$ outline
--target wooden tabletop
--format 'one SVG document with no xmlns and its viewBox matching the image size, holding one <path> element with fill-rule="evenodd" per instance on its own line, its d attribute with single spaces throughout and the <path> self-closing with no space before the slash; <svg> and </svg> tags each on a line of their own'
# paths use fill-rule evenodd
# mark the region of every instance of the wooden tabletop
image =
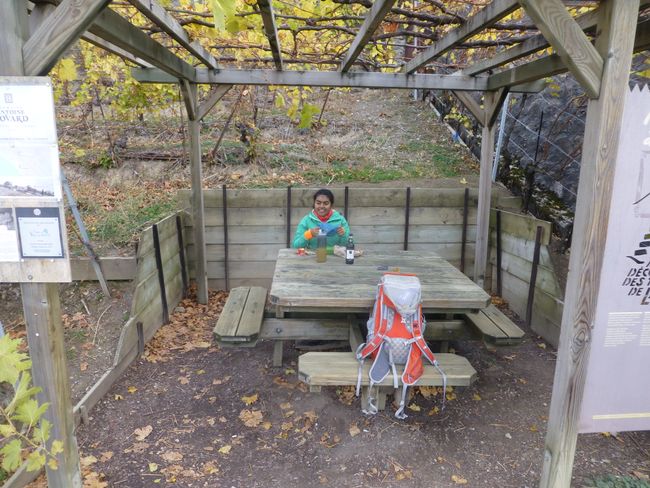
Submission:
<svg viewBox="0 0 650 488">
<path fill-rule="evenodd" d="M 433 252 L 411 251 L 394 251 L 383 253 L 379 251 L 367 251 L 351 265 L 346 265 L 343 258 L 329 254 L 325 263 L 317 263 L 315 255 L 298 255 L 295 249 L 281 249 L 278 254 L 270 294 L 271 303 L 286 310 L 315 308 L 341 312 L 372 308 L 375 298 L 377 285 L 383 273 L 393 270 L 417 275 L 421 282 L 423 308 L 430 310 L 451 311 L 476 310 L 486 308 L 490 302 L 489 295 L 456 268 Z"/>
</svg>

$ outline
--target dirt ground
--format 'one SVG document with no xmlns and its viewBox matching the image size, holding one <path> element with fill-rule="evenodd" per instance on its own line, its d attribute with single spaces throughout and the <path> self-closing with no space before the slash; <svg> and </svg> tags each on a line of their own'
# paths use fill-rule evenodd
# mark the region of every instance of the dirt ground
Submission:
<svg viewBox="0 0 650 488">
<path fill-rule="evenodd" d="M 213 292 L 209 306 L 200 306 L 189 300 L 180 304 L 169 325 L 162 328 L 148 347 L 143 358 L 135 362 L 91 413 L 89 424 L 79 427 L 78 438 L 86 477 L 97 482 L 88 486 L 126 487 L 173 486 L 193 487 L 382 486 L 443 487 L 534 487 L 538 484 L 556 352 L 528 330 L 521 346 L 490 348 L 476 341 L 451 344 L 458 354 L 464 355 L 478 371 L 478 380 L 470 387 L 448 392 L 446 410 L 439 412 L 441 393 L 432 388 L 418 389 L 407 410 L 409 417 L 403 421 L 394 419 L 392 405 L 375 417 L 365 417 L 351 388 L 323 388 L 322 393 L 310 393 L 297 377 L 298 352 L 293 345 L 285 344 L 285 359 L 282 368 L 271 367 L 272 344 L 266 341 L 251 349 L 224 349 L 210 343 L 212 329 L 226 294 Z M 579 435 L 572 486 L 586 486 L 589 479 L 607 475 L 632 475 L 644 478 L 650 474 L 650 432 Z"/>
</svg>

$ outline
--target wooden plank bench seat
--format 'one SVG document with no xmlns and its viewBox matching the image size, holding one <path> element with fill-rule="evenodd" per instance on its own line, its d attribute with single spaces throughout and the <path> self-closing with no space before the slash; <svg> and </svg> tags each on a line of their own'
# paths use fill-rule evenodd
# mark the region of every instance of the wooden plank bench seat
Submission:
<svg viewBox="0 0 650 488">
<path fill-rule="evenodd" d="M 520 343 L 524 336 L 524 331 L 515 324 L 494 305 L 489 305 L 486 309 L 475 312 L 464 314 L 467 321 L 478 329 L 486 341 L 495 345 L 511 345 Z"/>
<path fill-rule="evenodd" d="M 308 352 L 299 357 L 298 371 L 299 379 L 310 386 L 310 391 L 317 392 L 324 386 L 356 386 L 358 378 L 358 363 L 353 352 Z M 435 355 L 441 367 L 447 377 L 447 386 L 463 387 L 469 386 L 475 381 L 477 373 L 466 358 L 453 354 L 441 353 Z M 442 386 L 442 376 L 433 366 L 425 362 L 424 367 L 424 373 L 416 384 L 420 386 Z M 393 390 L 393 379 L 390 373 L 385 380 L 381 383 L 376 393 L 377 399 L 377 407 L 381 410 L 385 409 L 387 395 Z M 369 381 L 368 374 L 372 361 L 367 359 L 364 364 L 361 380 L 362 390 L 362 405 L 366 407 L 368 399 Z M 403 367 L 397 366 L 398 374 L 402 373 Z"/>
<path fill-rule="evenodd" d="M 213 332 L 215 340 L 220 343 L 252 343 L 258 338 L 264 317 L 264 311 L 266 303 L 267 289 L 262 287 L 238 287 L 231 290 Z"/>
</svg>

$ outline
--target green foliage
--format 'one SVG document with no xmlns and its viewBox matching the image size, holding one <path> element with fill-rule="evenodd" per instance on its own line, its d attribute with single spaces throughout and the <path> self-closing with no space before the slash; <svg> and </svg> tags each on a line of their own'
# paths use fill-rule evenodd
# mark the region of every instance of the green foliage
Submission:
<svg viewBox="0 0 650 488">
<path fill-rule="evenodd" d="M 313 117 L 320 112 L 320 109 L 316 106 L 308 103 L 304 103 L 301 112 L 300 117 L 300 121 L 297 128 L 303 128 L 310 129 L 313 124 Z"/>
<path fill-rule="evenodd" d="M 144 193 L 138 194 L 126 194 L 122 200 L 115 203 L 114 208 L 106 209 L 97 205 L 91 210 L 97 219 L 96 224 L 89 228 L 90 239 L 108 242 L 118 246 L 123 246 L 131 244 L 142 229 L 158 221 L 176 210 L 176 203 L 172 195 L 168 194 L 157 195 L 157 200 L 149 201 Z"/>
<path fill-rule="evenodd" d="M 598 477 L 589 481 L 586 486 L 597 488 L 650 488 L 650 482 L 628 476 L 621 476 L 607 475 L 603 477 Z"/>
<path fill-rule="evenodd" d="M 61 441 L 54 441 L 49 451 L 46 446 L 50 439 L 51 423 L 42 417 L 50 404 L 39 404 L 35 398 L 40 389 L 31 387 L 31 376 L 29 372 L 31 365 L 28 355 L 21 351 L 22 341 L 18 339 L 12 339 L 8 336 L 2 336 L 0 340 L 0 391 L 9 392 L 8 398 L 4 400 L 0 396 L 0 481 L 5 479 L 25 461 L 27 461 L 27 471 L 40 470 L 46 463 L 55 470 L 57 463 L 55 456 L 62 451 Z"/>
</svg>

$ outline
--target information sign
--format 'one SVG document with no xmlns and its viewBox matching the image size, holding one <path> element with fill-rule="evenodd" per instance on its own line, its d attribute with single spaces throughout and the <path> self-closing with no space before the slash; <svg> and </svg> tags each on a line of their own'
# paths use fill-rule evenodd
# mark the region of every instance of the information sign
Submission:
<svg viewBox="0 0 650 488">
<path fill-rule="evenodd" d="M 606 245 L 594 325 L 591 334 L 591 345 L 579 427 L 579 432 L 650 430 L 650 376 L 647 372 L 650 355 L 650 93 L 646 87 L 642 90 L 636 87 L 627 96 L 616 163 Z"/>
<path fill-rule="evenodd" d="M 60 176 L 60 168 L 52 87 L 48 77 L 0 77 L 0 282 L 69 282 L 71 278 Z"/>
</svg>

